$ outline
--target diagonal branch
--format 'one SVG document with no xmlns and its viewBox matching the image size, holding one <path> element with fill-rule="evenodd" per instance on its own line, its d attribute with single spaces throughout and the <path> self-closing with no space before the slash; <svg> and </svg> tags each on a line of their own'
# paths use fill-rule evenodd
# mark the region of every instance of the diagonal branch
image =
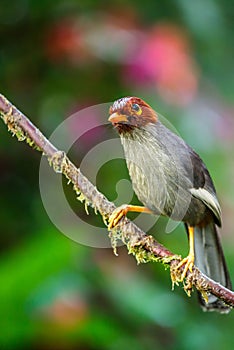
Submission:
<svg viewBox="0 0 234 350">
<path fill-rule="evenodd" d="M 19 141 L 25 141 L 31 146 L 42 152 L 57 173 L 62 173 L 73 185 L 74 191 L 79 194 L 79 199 L 92 207 L 101 214 L 105 225 L 116 206 L 101 193 L 97 189 L 75 166 L 69 159 L 63 151 L 59 150 L 53 145 L 49 141 L 31 121 L 2 95 L 0 95 L 0 115 L 10 132 L 17 137 Z M 138 263 L 154 261 L 158 261 L 170 267 L 172 278 L 181 257 L 174 254 L 156 241 L 153 237 L 148 235 L 126 218 L 122 218 L 114 230 L 111 231 L 109 235 L 115 251 L 117 240 L 121 240 L 127 247 L 129 252 L 135 256 Z M 199 271 L 195 266 L 192 272 L 187 272 L 187 281 L 184 287 L 189 296 L 194 285 L 202 294 L 206 299 L 207 293 L 211 293 L 225 302 L 229 306 L 234 307 L 234 292 L 231 291 L 210 279 Z"/>
</svg>

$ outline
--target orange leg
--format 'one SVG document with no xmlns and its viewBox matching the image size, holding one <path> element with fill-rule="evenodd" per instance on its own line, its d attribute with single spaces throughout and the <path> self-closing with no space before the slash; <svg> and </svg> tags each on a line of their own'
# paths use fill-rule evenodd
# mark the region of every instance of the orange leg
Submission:
<svg viewBox="0 0 234 350">
<path fill-rule="evenodd" d="M 122 217 L 126 215 L 129 211 L 136 212 L 142 212 L 152 214 L 152 211 L 146 207 L 141 206 L 127 205 L 125 204 L 115 209 L 111 215 L 109 219 L 109 223 L 108 228 L 109 230 L 116 226 Z"/>
<path fill-rule="evenodd" d="M 187 257 L 186 257 L 178 264 L 177 269 L 180 269 L 184 264 L 184 269 L 180 279 L 180 281 L 183 281 L 188 271 L 188 269 L 191 273 L 194 265 L 195 258 L 194 245 L 194 227 L 189 226 L 188 228 L 189 244 L 189 253 Z"/>
</svg>

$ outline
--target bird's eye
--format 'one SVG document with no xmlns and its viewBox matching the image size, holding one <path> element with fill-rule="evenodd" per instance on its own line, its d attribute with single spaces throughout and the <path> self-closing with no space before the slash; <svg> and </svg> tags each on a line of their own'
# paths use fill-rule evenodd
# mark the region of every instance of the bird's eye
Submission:
<svg viewBox="0 0 234 350">
<path fill-rule="evenodd" d="M 140 106 L 137 104 L 132 104 L 132 109 L 137 112 L 140 110 Z"/>
<path fill-rule="evenodd" d="M 142 111 L 139 105 L 135 103 L 133 104 L 132 105 L 132 109 L 135 113 L 136 112 L 137 115 L 139 115 L 143 112 Z"/>
</svg>

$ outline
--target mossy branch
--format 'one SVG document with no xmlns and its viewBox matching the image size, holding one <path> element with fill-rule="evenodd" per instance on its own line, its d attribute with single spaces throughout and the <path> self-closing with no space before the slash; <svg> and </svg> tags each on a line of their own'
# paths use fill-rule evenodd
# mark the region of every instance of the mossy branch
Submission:
<svg viewBox="0 0 234 350">
<path fill-rule="evenodd" d="M 110 216 L 116 207 L 101 193 L 97 189 L 81 172 L 69 159 L 63 151 L 59 150 L 53 145 L 49 141 L 31 121 L 2 95 L 0 95 L 0 115 L 2 119 L 7 126 L 9 131 L 18 138 L 19 141 L 25 141 L 32 147 L 40 151 L 48 160 L 55 172 L 63 174 L 73 185 L 74 190 L 78 195 L 78 199 L 93 207 L 96 211 L 100 213 L 106 226 Z M 116 228 L 109 233 L 112 244 L 115 250 L 117 240 L 121 240 L 127 247 L 129 253 L 134 255 L 138 263 L 155 262 L 161 262 L 166 266 L 170 266 L 171 272 L 172 280 L 176 280 L 177 271 L 176 267 L 181 260 L 180 256 L 174 254 L 156 241 L 152 236 L 148 235 L 126 218 L 122 218 Z M 210 279 L 199 271 L 195 266 L 192 272 L 188 271 L 184 288 L 188 295 L 190 296 L 193 286 L 202 293 L 206 300 L 207 294 L 210 293 L 222 300 L 229 306 L 234 307 L 234 292 L 231 291 Z"/>
</svg>

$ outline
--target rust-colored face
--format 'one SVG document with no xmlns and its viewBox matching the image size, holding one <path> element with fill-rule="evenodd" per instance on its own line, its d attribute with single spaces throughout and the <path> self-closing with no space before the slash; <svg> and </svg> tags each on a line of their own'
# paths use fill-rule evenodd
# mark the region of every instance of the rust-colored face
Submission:
<svg viewBox="0 0 234 350">
<path fill-rule="evenodd" d="M 135 128 L 139 128 L 146 125 L 150 123 L 157 123 L 157 115 L 155 111 L 145 102 L 141 99 L 136 97 L 125 97 L 120 99 L 119 99 L 111 106 L 109 111 L 110 115 L 109 120 L 117 129 L 119 133 L 125 132 L 129 132 Z"/>
</svg>

